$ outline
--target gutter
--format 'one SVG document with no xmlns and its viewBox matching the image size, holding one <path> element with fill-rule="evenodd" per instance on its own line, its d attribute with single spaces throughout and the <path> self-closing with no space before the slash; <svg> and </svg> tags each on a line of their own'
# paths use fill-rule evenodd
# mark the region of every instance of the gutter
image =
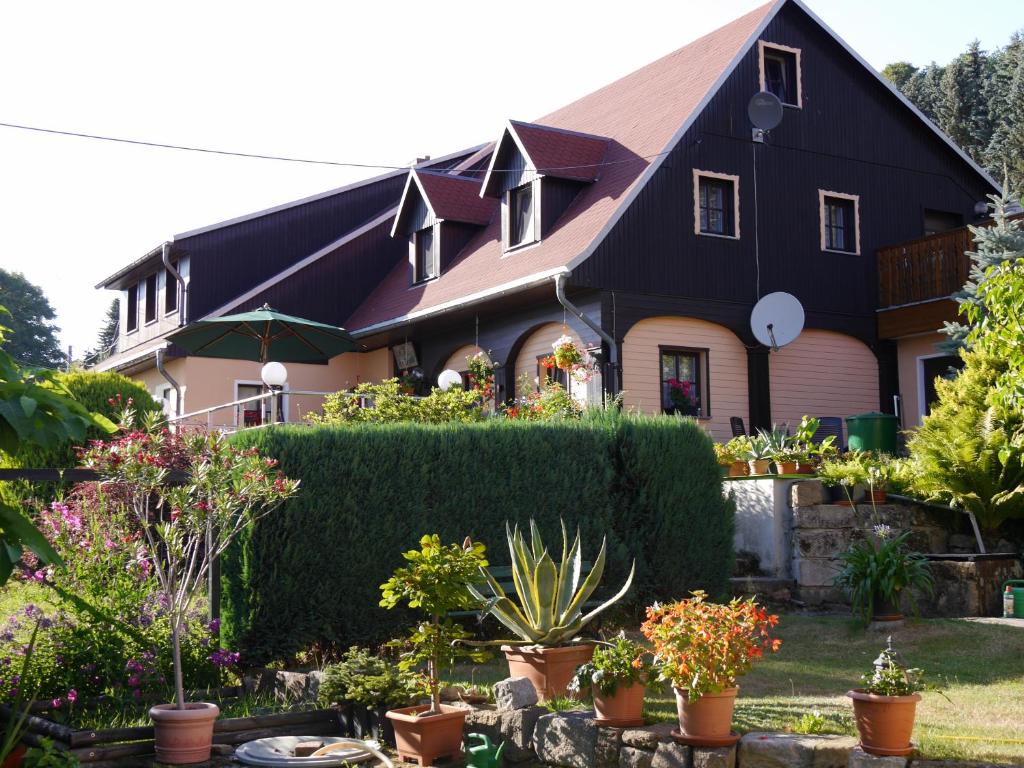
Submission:
<svg viewBox="0 0 1024 768">
<path fill-rule="evenodd" d="M 610 370 L 612 374 L 612 381 L 609 390 L 613 395 L 619 391 L 620 366 L 618 360 L 618 346 L 613 337 L 609 334 L 596 322 L 568 300 L 565 293 L 566 282 L 572 271 L 567 270 L 558 273 L 554 277 L 556 297 L 561 305 L 599 335 L 604 342 L 608 345 Z"/>
<path fill-rule="evenodd" d="M 175 407 L 175 417 L 181 417 L 182 399 L 180 386 L 172 376 L 167 371 L 164 365 L 164 355 L 167 347 L 159 347 L 155 353 L 155 361 L 157 370 L 173 388 L 176 394 Z"/>
<path fill-rule="evenodd" d="M 179 292 L 178 323 L 179 327 L 185 325 L 186 321 L 188 290 L 187 284 L 179 272 L 175 269 L 170 260 L 170 241 L 165 241 L 161 247 L 161 256 L 162 262 L 166 270 L 177 282 L 180 288 Z"/>
</svg>

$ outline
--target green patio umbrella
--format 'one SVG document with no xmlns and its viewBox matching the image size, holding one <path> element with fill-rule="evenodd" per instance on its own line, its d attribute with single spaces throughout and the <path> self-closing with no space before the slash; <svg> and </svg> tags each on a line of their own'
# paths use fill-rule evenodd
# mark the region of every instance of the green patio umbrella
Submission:
<svg viewBox="0 0 1024 768">
<path fill-rule="evenodd" d="M 195 356 L 247 360 L 265 363 L 271 361 L 286 363 L 322 363 L 344 352 L 361 348 L 360 344 L 342 328 L 284 314 L 264 305 L 259 310 L 194 322 L 169 336 L 168 340 Z"/>
</svg>

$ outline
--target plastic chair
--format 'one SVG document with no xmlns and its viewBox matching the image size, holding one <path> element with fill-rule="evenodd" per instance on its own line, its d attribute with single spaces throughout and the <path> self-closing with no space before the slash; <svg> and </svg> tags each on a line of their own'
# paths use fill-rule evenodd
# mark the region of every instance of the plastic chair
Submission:
<svg viewBox="0 0 1024 768">
<path fill-rule="evenodd" d="M 742 417 L 737 417 L 735 416 L 730 418 L 730 424 L 733 437 L 738 437 L 745 436 L 747 435 Z"/>
<path fill-rule="evenodd" d="M 843 428 L 843 419 L 840 417 L 832 417 L 824 416 L 819 418 L 819 427 L 812 438 L 812 442 L 819 445 L 823 440 L 829 436 L 835 436 L 834 446 L 841 452 L 845 447 Z"/>
</svg>

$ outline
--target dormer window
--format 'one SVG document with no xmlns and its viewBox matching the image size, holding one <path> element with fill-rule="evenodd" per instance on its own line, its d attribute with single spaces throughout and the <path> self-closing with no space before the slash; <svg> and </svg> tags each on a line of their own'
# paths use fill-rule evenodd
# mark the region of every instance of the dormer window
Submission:
<svg viewBox="0 0 1024 768">
<path fill-rule="evenodd" d="M 513 248 L 536 241 L 537 237 L 535 233 L 533 187 L 532 182 L 508 191 L 509 218 L 508 247 Z"/>
<path fill-rule="evenodd" d="M 761 41 L 759 45 L 760 51 L 760 90 L 772 93 L 785 105 L 798 108 L 802 106 L 800 59 L 800 49 Z"/>
<path fill-rule="evenodd" d="M 414 235 L 415 245 L 415 269 L 414 281 L 418 283 L 435 278 L 438 273 L 436 239 L 433 226 L 416 231 Z"/>
</svg>

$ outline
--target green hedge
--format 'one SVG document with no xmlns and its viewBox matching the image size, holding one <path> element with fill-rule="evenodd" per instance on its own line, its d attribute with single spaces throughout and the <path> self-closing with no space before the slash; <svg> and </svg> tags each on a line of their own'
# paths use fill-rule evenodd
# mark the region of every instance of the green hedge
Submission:
<svg viewBox="0 0 1024 768">
<path fill-rule="evenodd" d="M 353 643 L 376 643 L 400 633 L 408 617 L 378 608 L 379 587 L 422 534 L 437 532 L 446 540 L 460 540 L 467 535 L 486 542 L 492 564 L 508 564 L 503 522 L 536 519 L 550 545 L 560 541 L 559 518 L 581 529 L 585 559 L 594 559 L 602 536 L 608 537 L 609 562 L 604 586 L 617 590 L 635 556 L 639 577 L 628 599 L 633 607 L 703 588 L 716 595 L 726 594 L 732 565 L 733 507 L 722 495 L 720 476 L 708 436 L 694 423 L 675 419 L 622 417 L 597 420 L 528 423 L 497 421 L 466 425 L 365 425 L 309 428 L 283 427 L 242 432 L 233 439 L 280 460 L 283 472 L 302 481 L 298 497 L 248 531 L 222 562 L 224 632 L 251 664 L 285 657 L 311 645 L 343 647 Z"/>
</svg>

